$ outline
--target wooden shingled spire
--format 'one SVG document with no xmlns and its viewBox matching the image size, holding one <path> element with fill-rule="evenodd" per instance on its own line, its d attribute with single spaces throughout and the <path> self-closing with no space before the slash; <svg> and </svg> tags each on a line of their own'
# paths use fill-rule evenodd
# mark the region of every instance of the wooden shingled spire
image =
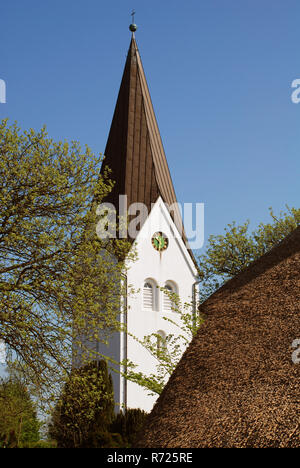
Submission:
<svg viewBox="0 0 300 468">
<path fill-rule="evenodd" d="M 167 205 L 172 205 L 177 202 L 175 193 L 153 107 L 142 64 L 136 41 L 133 32 L 112 122 L 106 147 L 102 172 L 107 165 L 111 170 L 111 178 L 116 184 L 106 200 L 118 207 L 119 195 L 127 195 L 128 208 L 134 202 L 144 203 L 149 211 L 160 195 Z M 182 225 L 182 220 L 179 210 L 175 210 L 172 216 L 176 226 L 185 241 Z"/>
</svg>

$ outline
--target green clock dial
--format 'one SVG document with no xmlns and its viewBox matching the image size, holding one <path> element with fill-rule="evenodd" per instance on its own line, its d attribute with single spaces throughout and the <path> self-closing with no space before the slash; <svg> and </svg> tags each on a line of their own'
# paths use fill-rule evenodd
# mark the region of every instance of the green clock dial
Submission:
<svg viewBox="0 0 300 468">
<path fill-rule="evenodd" d="M 152 237 L 152 244 L 155 249 L 160 252 L 167 249 L 169 241 L 165 234 L 161 232 L 156 232 Z"/>
</svg>

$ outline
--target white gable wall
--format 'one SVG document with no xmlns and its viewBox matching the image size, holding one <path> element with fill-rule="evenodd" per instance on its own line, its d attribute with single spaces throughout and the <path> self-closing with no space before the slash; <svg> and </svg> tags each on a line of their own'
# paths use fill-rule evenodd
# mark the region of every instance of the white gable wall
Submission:
<svg viewBox="0 0 300 468">
<path fill-rule="evenodd" d="M 164 287 L 168 281 L 176 285 L 177 292 L 182 302 L 192 302 L 193 286 L 197 280 L 197 271 L 185 246 L 161 198 L 159 197 L 136 240 L 136 247 L 138 259 L 130 265 L 127 277 L 128 285 L 133 287 L 137 293 L 128 297 L 127 324 L 129 332 L 141 339 L 146 335 L 162 331 L 167 335 L 171 333 L 179 333 L 178 328 L 163 319 L 163 315 L 179 321 L 178 313 L 174 312 L 164 312 L 163 307 L 163 301 L 164 293 L 156 288 L 155 293 L 157 297 L 156 307 L 152 310 L 143 308 L 143 288 L 145 281 L 149 279 L 156 283 L 158 287 Z M 127 336 L 127 357 L 139 366 L 136 370 L 140 370 L 145 374 L 155 373 L 157 361 L 139 343 L 130 336 Z M 147 411 L 151 410 L 157 397 L 147 395 L 147 391 L 133 382 L 127 382 L 127 407 L 132 408 L 141 408 Z M 158 231 L 162 231 L 169 239 L 169 244 L 167 249 L 160 253 L 153 248 L 151 240 L 153 234 Z M 173 236 L 177 232 L 177 239 Z"/>
<path fill-rule="evenodd" d="M 192 302 L 193 296 L 193 287 L 197 280 L 197 271 L 168 211 L 159 196 L 134 243 L 138 258 L 128 265 L 127 282 L 128 291 L 132 289 L 136 292 L 127 296 L 127 331 L 141 340 L 147 335 L 161 331 L 167 334 L 180 334 L 180 329 L 163 319 L 164 316 L 179 321 L 179 315 L 174 311 L 167 312 L 163 311 L 164 293 L 158 289 L 165 286 L 168 281 L 175 285 L 180 298 L 181 302 Z M 109 345 L 99 344 L 99 352 L 106 356 L 110 356 L 114 361 L 120 362 L 126 357 L 137 365 L 136 371 L 141 371 L 147 375 L 156 372 L 157 361 L 152 357 L 148 351 L 129 335 L 122 333 L 114 333 L 110 339 Z M 148 391 L 133 382 L 127 381 L 118 373 L 112 372 L 116 405 L 116 410 L 126 404 L 128 408 L 141 408 L 150 413 L 157 396 L 148 396 Z M 146 279 L 159 287 L 155 288 L 156 300 L 153 310 L 143 309 L 143 289 Z M 152 235 L 160 230 L 169 238 L 169 244 L 167 249 L 160 253 L 152 247 Z M 122 311 L 126 308 L 126 304 L 121 304 Z M 123 321 L 125 315 L 121 313 L 121 318 Z"/>
</svg>

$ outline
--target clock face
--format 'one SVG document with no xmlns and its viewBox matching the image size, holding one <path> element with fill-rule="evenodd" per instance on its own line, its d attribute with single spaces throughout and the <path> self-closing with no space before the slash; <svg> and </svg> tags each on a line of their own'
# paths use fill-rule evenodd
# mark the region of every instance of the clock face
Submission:
<svg viewBox="0 0 300 468">
<path fill-rule="evenodd" d="M 160 252 L 167 249 L 169 243 L 168 239 L 164 233 L 160 232 L 156 232 L 152 237 L 152 244 L 155 249 Z"/>
</svg>

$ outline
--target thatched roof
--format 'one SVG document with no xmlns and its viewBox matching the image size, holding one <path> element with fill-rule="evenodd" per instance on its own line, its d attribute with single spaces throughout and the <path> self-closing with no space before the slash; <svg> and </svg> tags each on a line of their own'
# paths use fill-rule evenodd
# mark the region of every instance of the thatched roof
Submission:
<svg viewBox="0 0 300 468">
<path fill-rule="evenodd" d="M 207 319 L 188 348 L 157 402 L 147 421 L 145 432 L 140 436 L 137 447 L 292 447 L 300 446 L 300 365 L 292 362 L 293 340 L 300 338 L 300 226 L 282 242 L 227 283 L 204 303 L 201 308 Z"/>
</svg>

